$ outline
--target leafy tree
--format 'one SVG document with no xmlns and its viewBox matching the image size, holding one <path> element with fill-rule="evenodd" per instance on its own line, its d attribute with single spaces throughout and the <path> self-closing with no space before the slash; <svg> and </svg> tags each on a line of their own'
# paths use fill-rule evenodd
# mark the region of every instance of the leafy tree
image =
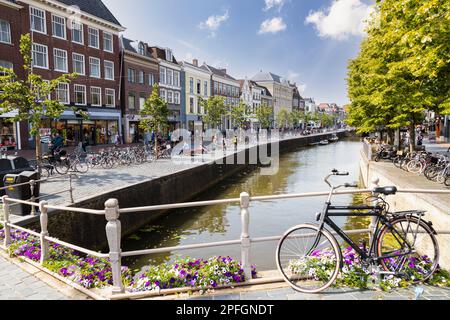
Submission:
<svg viewBox="0 0 450 320">
<path fill-rule="evenodd" d="M 27 121 L 30 126 L 30 134 L 35 137 L 36 151 L 36 159 L 39 161 L 41 157 L 41 143 L 39 131 L 45 118 L 54 119 L 58 119 L 67 108 L 64 104 L 50 98 L 51 94 L 55 93 L 60 83 L 68 83 L 77 76 L 74 74 L 64 74 L 57 78 L 48 82 L 43 80 L 42 77 L 32 72 L 32 43 L 30 34 L 23 34 L 20 40 L 20 52 L 24 62 L 23 67 L 25 74 L 24 80 L 20 79 L 13 70 L 0 67 L 0 114 L 12 113 L 16 115 L 7 120 L 13 122 Z M 84 118 L 87 114 L 81 113 Z"/>
<path fill-rule="evenodd" d="M 204 122 L 208 124 L 212 127 L 217 128 L 221 125 L 222 121 L 222 117 L 227 114 L 227 108 L 225 105 L 225 98 L 218 96 L 213 96 L 207 100 L 201 99 L 200 103 L 204 108 L 206 114 L 204 118 Z"/>
<path fill-rule="evenodd" d="M 273 111 L 271 107 L 266 104 L 263 104 L 255 110 L 255 114 L 256 118 L 260 124 L 262 129 L 268 129 L 271 125 L 271 117 L 273 113 Z"/>
<path fill-rule="evenodd" d="M 146 132 L 154 132 L 156 137 L 155 140 L 155 150 L 157 153 L 158 147 L 158 141 L 157 137 L 159 133 L 164 131 L 168 126 L 168 121 L 169 111 L 167 103 L 159 96 L 159 86 L 155 85 L 153 88 L 152 94 L 145 102 L 140 112 L 140 116 L 142 117 L 139 127 Z"/>
<path fill-rule="evenodd" d="M 239 105 L 235 105 L 231 107 L 231 110 L 230 115 L 233 121 L 235 126 L 238 128 L 244 128 L 245 124 L 249 122 L 249 118 L 247 114 L 247 105 L 241 101 Z"/>
<path fill-rule="evenodd" d="M 304 113 L 298 110 L 293 110 L 290 114 L 290 121 L 291 123 L 294 127 L 298 127 L 302 122 L 304 118 Z"/>
<path fill-rule="evenodd" d="M 291 120 L 289 111 L 285 108 L 281 108 L 281 109 L 277 116 L 276 117 L 276 121 L 277 127 L 281 129 L 290 127 L 291 125 Z"/>
<path fill-rule="evenodd" d="M 448 41 L 450 32 L 450 2 L 446 0 L 423 0 L 419 1 L 403 0 L 377 1 L 375 15 L 368 28 L 368 38 L 363 41 L 359 56 L 349 63 L 348 84 L 351 106 L 349 112 L 348 123 L 356 128 L 362 133 L 385 129 L 391 130 L 408 126 L 411 136 L 410 149 L 415 148 L 415 125 L 423 122 L 425 110 L 432 110 L 438 113 L 450 113 L 450 41 Z"/>
</svg>

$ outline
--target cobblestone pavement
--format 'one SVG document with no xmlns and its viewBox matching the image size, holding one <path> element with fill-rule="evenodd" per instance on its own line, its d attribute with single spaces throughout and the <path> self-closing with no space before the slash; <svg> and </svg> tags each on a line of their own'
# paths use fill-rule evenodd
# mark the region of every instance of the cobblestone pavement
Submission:
<svg viewBox="0 0 450 320">
<path fill-rule="evenodd" d="M 183 298 L 190 300 L 217 300 L 221 301 L 228 300 L 313 300 L 399 300 L 450 300 L 450 288 L 441 288 L 426 286 L 421 287 L 414 287 L 406 289 L 401 289 L 390 292 L 385 292 L 362 290 L 345 288 L 341 289 L 328 289 L 325 293 L 317 294 L 305 294 L 297 292 L 290 288 L 275 289 L 269 290 L 262 290 L 246 292 L 240 292 L 228 294 L 219 294 L 212 296 L 204 296 L 192 298 Z"/>
<path fill-rule="evenodd" d="M 50 286 L 17 266 L 6 260 L 0 256 L 0 300 L 64 300 L 68 299 L 65 295 Z"/>
</svg>

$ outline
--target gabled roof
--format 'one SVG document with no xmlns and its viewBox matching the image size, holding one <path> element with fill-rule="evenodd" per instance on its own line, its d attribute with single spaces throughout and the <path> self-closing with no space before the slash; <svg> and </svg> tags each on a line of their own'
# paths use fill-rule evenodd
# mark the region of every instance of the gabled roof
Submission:
<svg viewBox="0 0 450 320">
<path fill-rule="evenodd" d="M 226 70 L 222 69 L 218 69 L 206 64 L 205 65 L 209 70 L 210 71 L 215 75 L 222 77 L 229 80 L 236 81 L 238 81 L 237 80 L 226 73 Z"/>
<path fill-rule="evenodd" d="M 130 51 L 135 53 L 139 53 L 138 52 L 135 46 L 136 41 L 134 41 L 130 39 L 123 37 L 122 40 L 123 46 L 125 50 Z"/>
<path fill-rule="evenodd" d="M 210 70 L 203 65 L 199 66 L 195 66 L 194 64 L 184 61 L 182 61 L 181 64 L 186 65 L 193 68 L 201 69 L 203 71 L 210 73 Z"/>
<path fill-rule="evenodd" d="M 102 19 L 117 25 L 122 26 L 119 22 L 101 0 L 57 0 L 55 1 L 60 2 L 69 6 L 78 6 L 81 11 L 85 12 Z"/>
<path fill-rule="evenodd" d="M 157 46 L 151 46 L 153 47 L 149 47 L 149 49 L 153 57 L 159 59 L 167 61 L 175 64 L 179 64 L 176 59 L 172 51 L 172 53 L 173 61 L 168 61 L 166 55 L 166 48 L 162 48 Z"/>
<path fill-rule="evenodd" d="M 259 81 L 266 82 L 266 81 L 271 82 L 276 82 L 281 84 L 283 79 L 282 77 L 277 75 L 270 72 L 260 72 L 251 79 L 251 80 L 255 81 Z"/>
</svg>

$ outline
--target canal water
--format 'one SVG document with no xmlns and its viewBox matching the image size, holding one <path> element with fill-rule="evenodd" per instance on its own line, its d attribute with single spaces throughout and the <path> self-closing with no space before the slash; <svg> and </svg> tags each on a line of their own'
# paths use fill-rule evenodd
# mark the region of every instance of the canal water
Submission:
<svg viewBox="0 0 450 320">
<path fill-rule="evenodd" d="M 359 158 L 362 145 L 358 140 L 345 140 L 326 146 L 318 146 L 302 148 L 281 156 L 279 172 L 273 176 L 262 176 L 260 170 L 244 171 L 226 180 L 219 185 L 198 197 L 195 201 L 229 198 L 239 198 L 241 191 L 255 196 L 324 191 L 330 190 L 322 179 L 334 168 L 351 173 L 349 177 L 336 177 L 337 182 L 342 183 L 359 181 Z M 183 209 L 173 211 L 153 224 L 142 228 L 139 232 L 123 240 L 123 250 L 125 251 L 195 244 L 240 239 L 241 229 L 241 220 L 239 204 L 234 205 L 219 205 L 208 207 Z M 250 237 L 279 236 L 293 226 L 303 223 L 314 223 L 316 213 L 322 210 L 326 197 L 317 198 L 295 199 L 267 202 L 253 202 L 250 208 Z M 207 258 L 220 255 L 227 256 L 240 260 L 240 246 L 228 246 L 221 248 L 202 249 L 147 256 L 126 258 L 122 263 L 136 269 L 155 264 L 170 263 L 177 255 L 195 258 Z M 252 244 L 251 261 L 260 271 L 276 269 L 275 256 L 277 242 Z M 335 220 L 342 228 L 353 229 L 367 227 L 365 220 L 342 218 Z M 346 205 L 360 203 L 364 197 L 347 195 L 333 198 L 336 205 Z"/>
</svg>

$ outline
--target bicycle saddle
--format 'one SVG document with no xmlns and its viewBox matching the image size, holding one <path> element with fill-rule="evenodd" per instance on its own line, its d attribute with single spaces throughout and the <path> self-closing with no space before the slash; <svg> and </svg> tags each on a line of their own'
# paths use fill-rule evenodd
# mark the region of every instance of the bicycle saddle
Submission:
<svg viewBox="0 0 450 320">
<path fill-rule="evenodd" d="M 374 193 L 381 194 L 383 194 L 387 196 L 391 195 L 395 195 L 397 193 L 398 189 L 396 187 L 392 186 L 390 187 L 379 187 L 374 189 Z"/>
</svg>

